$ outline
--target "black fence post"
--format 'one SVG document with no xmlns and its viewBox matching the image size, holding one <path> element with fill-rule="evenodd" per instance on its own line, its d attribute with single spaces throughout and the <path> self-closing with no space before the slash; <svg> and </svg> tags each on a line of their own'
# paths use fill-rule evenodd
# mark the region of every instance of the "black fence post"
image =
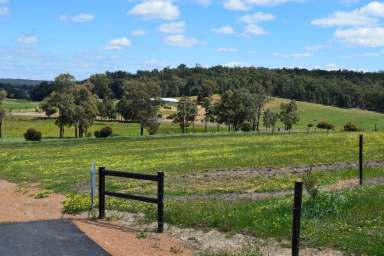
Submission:
<svg viewBox="0 0 384 256">
<path fill-rule="evenodd" d="M 105 167 L 100 167 L 99 170 L 99 217 L 100 219 L 104 219 L 105 217 Z"/>
<path fill-rule="evenodd" d="M 293 212 L 292 233 L 292 256 L 299 256 L 300 240 L 300 234 L 301 214 L 302 197 L 303 187 L 303 182 L 299 181 L 295 182 L 294 203 Z"/>
<path fill-rule="evenodd" d="M 359 137 L 359 184 L 362 185 L 363 185 L 363 137 L 362 133 Z"/>
<path fill-rule="evenodd" d="M 164 194 L 164 173 L 162 172 L 158 172 L 158 214 L 158 233 L 163 233 L 164 229 L 164 206 L 163 202 Z"/>
</svg>

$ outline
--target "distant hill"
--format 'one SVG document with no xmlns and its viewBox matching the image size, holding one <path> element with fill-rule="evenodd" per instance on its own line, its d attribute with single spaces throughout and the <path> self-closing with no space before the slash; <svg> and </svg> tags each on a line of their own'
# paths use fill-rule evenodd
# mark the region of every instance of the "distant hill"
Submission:
<svg viewBox="0 0 384 256">
<path fill-rule="evenodd" d="M 4 84 L 19 85 L 23 85 L 34 86 L 39 84 L 44 81 L 42 80 L 38 80 L 20 79 L 0 79 L 0 84 Z"/>
</svg>

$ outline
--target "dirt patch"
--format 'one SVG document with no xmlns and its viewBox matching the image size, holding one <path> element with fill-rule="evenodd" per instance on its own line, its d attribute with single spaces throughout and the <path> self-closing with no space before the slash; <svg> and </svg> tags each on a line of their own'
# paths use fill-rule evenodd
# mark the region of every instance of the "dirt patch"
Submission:
<svg viewBox="0 0 384 256">
<path fill-rule="evenodd" d="M 178 255 L 187 256 L 192 255 L 192 250 L 187 248 L 182 242 L 165 234 L 146 233 L 146 237 L 139 238 L 138 234 L 140 234 L 139 230 L 128 229 L 111 223 L 88 220 L 86 214 L 82 216 L 63 216 L 63 207 L 62 202 L 66 198 L 62 195 L 52 193 L 48 194 L 43 193 L 35 186 L 29 187 L 21 186 L 0 180 L 0 222 L 23 222 L 41 220 L 48 220 L 64 218 L 70 219 L 89 237 L 114 256 L 165 256 Z"/>
<path fill-rule="evenodd" d="M 108 252 L 115 256 L 135 255 L 139 256 L 166 256 L 170 255 L 191 256 L 193 253 L 191 249 L 186 248 L 185 244 L 174 238 L 170 238 L 167 234 L 143 233 L 138 230 L 126 228 L 112 222 L 105 222 L 82 219 L 78 219 L 73 221 L 80 229 Z"/>
<path fill-rule="evenodd" d="M 251 248 L 258 248 L 264 255 L 273 256 L 291 256 L 291 251 L 289 242 L 278 242 L 274 240 L 266 240 L 251 236 L 240 234 L 231 235 L 214 230 L 206 231 L 191 229 L 184 229 L 173 226 L 166 225 L 165 228 L 166 233 L 175 238 L 182 241 L 193 249 L 196 253 L 206 251 L 218 252 L 225 251 L 240 251 Z M 143 215 L 139 214 L 126 214 L 123 218 L 117 221 L 122 225 L 128 228 L 135 229 L 154 229 L 157 223 L 142 224 Z M 340 256 L 344 254 L 342 252 L 326 248 L 320 248 L 316 249 L 312 248 L 301 248 L 301 255 L 308 256 Z"/>
<path fill-rule="evenodd" d="M 45 220 L 58 219 L 62 217 L 62 203 L 65 198 L 63 195 L 55 194 L 48 194 L 47 197 L 38 199 L 34 197 L 41 192 L 35 186 L 27 189 L 5 181 L 0 180 L 0 222 L 20 222 L 40 220 Z"/>
</svg>

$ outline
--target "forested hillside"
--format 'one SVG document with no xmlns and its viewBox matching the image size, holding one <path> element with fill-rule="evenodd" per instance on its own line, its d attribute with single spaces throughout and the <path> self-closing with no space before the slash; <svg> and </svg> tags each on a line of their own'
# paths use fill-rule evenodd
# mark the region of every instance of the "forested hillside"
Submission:
<svg viewBox="0 0 384 256">
<path fill-rule="evenodd" d="M 131 73 L 122 71 L 105 73 L 111 79 L 110 87 L 113 92 L 114 98 L 122 98 L 124 80 L 151 80 L 160 85 L 162 97 L 173 97 L 197 95 L 202 98 L 213 93 L 223 93 L 229 89 L 240 88 L 245 88 L 256 93 L 261 90 L 272 96 L 348 108 L 358 108 L 384 112 L 384 72 L 368 73 L 342 70 L 334 71 L 295 69 L 272 69 L 248 67 L 242 67 L 232 68 L 220 66 L 205 68 L 198 66 L 190 68 L 184 65 L 180 65 L 176 68 L 166 68 L 162 70 L 142 71 Z M 0 88 L 7 89 L 9 97 L 18 98 L 29 98 L 35 100 L 43 100 L 53 89 L 50 83 L 43 82 L 36 86 L 6 86 L 0 84 Z"/>
</svg>

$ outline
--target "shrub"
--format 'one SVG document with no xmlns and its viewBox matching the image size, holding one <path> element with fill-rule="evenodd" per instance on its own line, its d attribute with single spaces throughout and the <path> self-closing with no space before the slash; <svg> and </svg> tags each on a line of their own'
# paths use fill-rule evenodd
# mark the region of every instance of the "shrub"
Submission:
<svg viewBox="0 0 384 256">
<path fill-rule="evenodd" d="M 160 123 L 157 121 L 149 121 L 146 125 L 146 129 L 150 135 L 155 135 L 157 132 L 160 126 Z"/>
<path fill-rule="evenodd" d="M 310 170 L 306 172 L 302 179 L 303 180 L 303 184 L 309 195 L 313 198 L 317 196 L 319 192 L 317 185 L 318 183 L 317 179 L 312 174 L 311 170 Z"/>
<path fill-rule="evenodd" d="M 321 129 L 332 130 L 336 127 L 334 125 L 324 121 L 322 121 L 317 124 L 317 128 Z"/>
<path fill-rule="evenodd" d="M 24 136 L 25 140 L 30 141 L 41 141 L 42 136 L 41 132 L 36 130 L 32 128 L 28 129 L 24 134 Z"/>
<path fill-rule="evenodd" d="M 344 131 L 355 132 L 355 131 L 359 131 L 360 129 L 355 125 L 350 122 L 345 125 L 344 126 Z"/>
<path fill-rule="evenodd" d="M 112 128 L 108 126 L 107 126 L 105 127 L 104 127 L 98 131 L 95 131 L 94 134 L 96 138 L 106 138 L 111 136 L 113 132 Z"/>
<path fill-rule="evenodd" d="M 314 125 L 311 123 L 310 122 L 307 126 L 308 128 L 312 128 Z"/>
<path fill-rule="evenodd" d="M 246 132 L 250 132 L 252 129 L 252 127 L 250 123 L 248 122 L 244 122 L 241 126 L 241 131 Z"/>
</svg>

